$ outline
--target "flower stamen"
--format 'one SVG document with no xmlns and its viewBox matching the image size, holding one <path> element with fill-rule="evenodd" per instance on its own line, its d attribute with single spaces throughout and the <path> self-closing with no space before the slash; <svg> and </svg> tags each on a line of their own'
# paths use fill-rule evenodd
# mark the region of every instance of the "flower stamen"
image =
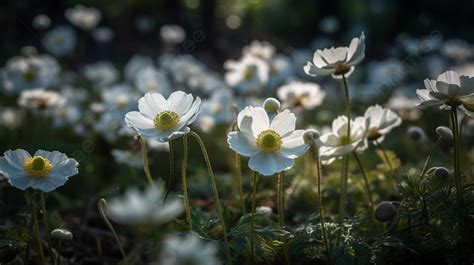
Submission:
<svg viewBox="0 0 474 265">
<path fill-rule="evenodd" d="M 179 116 L 176 112 L 168 111 L 164 111 L 157 115 L 154 119 L 154 124 L 155 128 L 156 128 L 163 131 L 169 131 L 175 128 L 178 124 L 180 120 Z"/>
<path fill-rule="evenodd" d="M 24 171 L 31 177 L 39 179 L 44 177 L 46 176 L 52 171 L 53 167 L 50 161 L 47 159 L 41 156 L 34 156 L 34 157 L 26 159 L 24 162 L 23 167 Z"/>
<path fill-rule="evenodd" d="M 258 147 L 263 151 L 267 153 L 274 153 L 280 150 L 282 144 L 282 140 L 280 135 L 274 131 L 272 130 L 265 130 L 260 133 L 257 138 L 256 143 L 257 147 Z"/>
</svg>

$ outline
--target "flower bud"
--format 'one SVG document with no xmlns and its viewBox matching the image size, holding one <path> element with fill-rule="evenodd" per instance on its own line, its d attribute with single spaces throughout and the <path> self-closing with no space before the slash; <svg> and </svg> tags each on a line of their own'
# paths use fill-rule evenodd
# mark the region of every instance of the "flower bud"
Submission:
<svg viewBox="0 0 474 265">
<path fill-rule="evenodd" d="M 441 180 L 445 180 L 449 178 L 451 175 L 451 173 L 447 168 L 443 167 L 437 167 L 432 173 L 433 176 Z"/>
<path fill-rule="evenodd" d="M 263 107 L 267 113 L 277 113 L 280 107 L 280 103 L 277 99 L 270 97 L 265 100 L 263 104 Z"/>
<path fill-rule="evenodd" d="M 452 141 L 453 139 L 453 133 L 450 128 L 442 126 L 440 126 L 436 128 L 436 132 L 440 138 L 441 138 L 447 141 Z"/>
<path fill-rule="evenodd" d="M 306 129 L 303 135 L 304 142 L 307 144 L 316 140 L 319 139 L 320 135 L 319 131 L 315 129 Z"/>
<path fill-rule="evenodd" d="M 387 201 L 383 201 L 377 205 L 375 212 L 375 217 L 378 221 L 382 222 L 386 222 L 391 220 L 395 217 L 396 213 L 396 207 L 393 202 Z"/>
<path fill-rule="evenodd" d="M 410 139 L 411 139 L 414 141 L 423 141 L 426 137 L 426 135 L 423 129 L 419 128 L 421 127 L 411 126 L 413 127 L 408 128 L 407 133 Z"/>
<path fill-rule="evenodd" d="M 73 239 L 73 235 L 70 231 L 63 229 L 54 229 L 51 233 L 51 237 L 55 239 L 62 240 L 71 240 Z"/>
</svg>

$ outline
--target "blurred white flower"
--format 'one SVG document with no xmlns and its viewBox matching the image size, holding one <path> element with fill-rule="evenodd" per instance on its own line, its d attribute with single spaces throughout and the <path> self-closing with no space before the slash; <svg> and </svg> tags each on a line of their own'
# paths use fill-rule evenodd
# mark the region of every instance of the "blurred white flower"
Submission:
<svg viewBox="0 0 474 265">
<path fill-rule="evenodd" d="M 420 100 L 418 106 L 423 108 L 427 107 L 436 106 L 448 110 L 452 107 L 458 107 L 468 115 L 474 114 L 474 77 L 466 76 L 460 76 L 455 72 L 451 71 L 447 71 L 438 76 L 437 80 L 425 79 L 424 83 L 425 85 L 425 89 L 417 89 L 416 92 Z"/>
<path fill-rule="evenodd" d="M 340 23 L 337 17 L 333 16 L 327 16 L 329 17 L 325 17 L 320 21 L 319 25 L 319 29 L 320 27 L 321 31 L 327 34 L 332 34 L 336 32 L 339 28 L 340 27 Z"/>
<path fill-rule="evenodd" d="M 387 60 L 371 62 L 368 67 L 369 81 L 371 83 L 381 86 L 383 85 L 392 86 L 396 84 L 404 78 L 406 73 L 401 62 L 397 60 L 393 59 L 389 59 Z"/>
<path fill-rule="evenodd" d="M 137 107 L 136 101 L 139 96 L 139 94 L 134 91 L 132 87 L 126 84 L 116 84 L 109 88 L 103 90 L 101 96 L 104 103 L 107 109 L 107 113 L 112 113 L 113 116 L 117 118 L 117 121 L 122 121 L 124 115 L 129 111 Z"/>
<path fill-rule="evenodd" d="M 111 28 L 103 26 L 95 28 L 92 32 L 92 35 L 95 41 L 99 42 L 100 43 L 106 43 L 110 42 L 113 38 L 114 36 L 114 32 Z"/>
<path fill-rule="evenodd" d="M 268 42 L 264 41 L 253 40 L 249 45 L 245 46 L 242 50 L 242 54 L 244 57 L 248 55 L 259 58 L 265 60 L 270 60 L 273 56 L 276 50 L 274 46 Z"/>
<path fill-rule="evenodd" d="M 55 56 L 60 57 L 71 54 L 74 50 L 76 46 L 77 40 L 76 33 L 72 27 L 68 26 L 57 26 L 48 32 L 43 38 L 42 43 L 45 49 L 49 52 Z"/>
<path fill-rule="evenodd" d="M 232 92 L 227 89 L 222 89 L 215 91 L 209 99 L 203 101 L 197 123 L 202 125 L 203 131 L 209 131 L 214 125 L 219 124 L 230 124 L 234 118 L 234 115 L 231 108 L 233 104 L 233 99 Z"/>
<path fill-rule="evenodd" d="M 247 56 L 242 57 L 239 61 L 229 60 L 224 63 L 224 67 L 226 71 L 225 75 L 225 79 L 227 83 L 231 86 L 236 88 L 239 92 L 244 93 L 252 93 L 262 91 L 268 82 L 270 69 L 268 63 L 257 57 L 247 55 Z"/>
<path fill-rule="evenodd" d="M 135 188 L 128 188 L 123 197 L 117 197 L 110 200 L 106 209 L 106 213 L 113 221 L 123 224 L 139 225 L 148 224 L 162 224 L 171 221 L 183 213 L 184 208 L 181 200 L 170 196 L 164 203 L 165 189 L 161 183 L 157 183 L 154 187 L 148 187 L 145 191 L 140 191 Z"/>
<path fill-rule="evenodd" d="M 49 28 L 51 24 L 51 20 L 48 16 L 43 14 L 39 14 L 33 18 L 32 24 L 34 28 L 39 29 L 45 29 Z"/>
<path fill-rule="evenodd" d="M 58 80 L 58 76 L 60 69 L 58 62 L 52 57 L 48 55 L 39 55 L 26 57 L 20 56 L 14 57 L 8 60 L 6 65 L 2 72 L 3 86 L 6 91 L 17 93 L 23 90 L 35 88 L 48 88 L 56 84 Z"/>
<path fill-rule="evenodd" d="M 137 76 L 138 72 L 146 67 L 151 66 L 153 66 L 153 59 L 149 57 L 141 55 L 134 55 L 127 63 L 125 66 L 124 71 L 125 77 L 129 82 L 134 83 Z"/>
<path fill-rule="evenodd" d="M 277 88 L 280 85 L 284 83 L 293 76 L 294 72 L 294 67 L 291 62 L 291 61 L 288 57 L 281 55 L 276 55 L 268 61 L 269 67 L 269 76 L 268 87 L 273 90 Z"/>
<path fill-rule="evenodd" d="M 82 30 L 89 31 L 97 26 L 102 17 L 101 12 L 97 8 L 93 7 L 87 7 L 80 5 L 76 5 L 75 7 L 66 9 L 65 14 L 66 19 L 72 24 L 77 27 L 81 28 Z"/>
<path fill-rule="evenodd" d="M 82 70 L 83 73 L 87 79 L 93 83 L 96 87 L 100 88 L 104 88 L 107 86 L 111 85 L 116 82 L 119 78 L 119 74 L 118 70 L 114 66 L 114 65 L 109 62 L 105 61 L 101 61 L 95 63 L 86 65 Z"/>
<path fill-rule="evenodd" d="M 149 16 L 141 15 L 134 19 L 136 29 L 140 32 L 145 33 L 151 32 L 153 29 L 155 25 L 155 20 L 153 17 Z"/>
<path fill-rule="evenodd" d="M 66 102 L 66 98 L 54 91 L 49 91 L 39 88 L 37 89 L 23 91 L 20 96 L 18 100 L 18 105 L 23 108 L 35 110 L 50 110 L 55 108 L 62 107 Z"/>
<path fill-rule="evenodd" d="M 221 264 L 217 256 L 218 249 L 216 245 L 212 243 L 207 243 L 202 240 L 195 234 L 188 234 L 184 237 L 172 236 L 166 239 L 160 254 L 160 264 L 163 265 L 217 265 Z"/>
<path fill-rule="evenodd" d="M 288 84 L 280 87 L 277 92 L 278 97 L 283 103 L 283 107 L 286 108 L 303 107 L 304 109 L 311 110 L 316 107 L 321 105 L 326 95 L 319 85 L 315 83 L 295 81 L 293 81 Z"/>
<path fill-rule="evenodd" d="M 368 132 L 368 127 L 370 120 L 363 117 L 358 117 L 351 121 L 351 126 L 350 137 L 348 137 L 347 132 L 348 120 L 346 116 L 340 116 L 334 120 L 332 124 L 332 131 L 321 136 L 320 139 L 322 145 L 319 151 L 320 157 L 324 164 L 329 164 L 342 156 L 350 153 L 354 151 L 361 151 L 367 149 L 367 144 L 366 140 Z"/>
<path fill-rule="evenodd" d="M 389 109 L 381 107 L 380 105 L 376 104 L 376 105 L 369 107 L 366 111 L 364 115 L 365 118 L 370 121 L 368 127 L 367 140 L 372 141 L 382 142 L 387 134 L 393 129 L 401 125 L 402 121 L 400 117 L 396 113 Z"/>
<path fill-rule="evenodd" d="M 466 41 L 459 39 L 452 39 L 444 42 L 441 48 L 441 54 L 451 59 L 453 59 L 457 61 L 464 61 L 468 59 L 472 56 L 472 50 L 470 45 Z"/>
<path fill-rule="evenodd" d="M 13 151 L 11 150 L 6 151 L 3 157 L 0 157 L 0 170 L 7 179 L 10 185 L 22 190 L 30 188 L 45 192 L 49 192 L 65 184 L 70 177 L 77 174 L 79 165 L 77 161 L 68 157 L 64 154 L 57 151 L 50 152 L 48 151 L 38 150 L 33 157 L 26 151 L 22 149 L 17 149 Z"/>
<path fill-rule="evenodd" d="M 53 112 L 54 117 L 53 124 L 57 127 L 62 127 L 66 125 L 77 125 L 80 121 L 82 116 L 82 112 L 80 107 L 78 105 L 71 102 L 68 102 L 68 103 L 64 105 L 54 109 L 54 114 Z"/>
<path fill-rule="evenodd" d="M 331 74 L 335 79 L 341 79 L 343 74 L 347 78 L 354 71 L 355 65 L 359 64 L 363 59 L 365 55 L 365 36 L 363 32 L 359 38 L 353 38 L 349 46 L 350 47 L 342 47 L 326 49 L 322 50 L 318 49 L 314 54 L 312 62 L 308 62 L 304 68 L 307 75 L 314 76 L 322 76 Z"/>
<path fill-rule="evenodd" d="M 250 157 L 248 165 L 251 170 L 258 172 L 263 175 L 269 176 L 282 171 L 290 169 L 293 165 L 296 158 L 300 156 L 306 151 L 307 147 L 304 142 L 303 137 L 304 130 L 295 130 L 296 122 L 296 116 L 288 110 L 284 110 L 278 114 L 270 121 L 268 115 L 262 107 L 247 107 L 239 113 L 237 120 L 239 131 L 229 132 L 227 141 L 230 148 L 239 154 L 246 157 Z"/>
<path fill-rule="evenodd" d="M 185 31 L 181 26 L 177 25 L 163 25 L 160 30 L 160 35 L 162 39 L 165 43 L 172 44 L 178 44 L 184 41 L 186 37 L 186 35 Z"/>
<path fill-rule="evenodd" d="M 171 92 L 171 85 L 168 79 L 165 74 L 153 66 L 146 66 L 137 71 L 137 76 L 135 80 L 135 86 L 143 93 L 152 92 L 156 92 L 168 97 Z"/>
<path fill-rule="evenodd" d="M 420 110 L 414 107 L 418 101 L 414 98 L 408 97 L 400 93 L 396 93 L 392 96 L 391 96 L 386 105 L 391 109 L 395 110 L 398 114 L 403 120 L 413 121 L 418 120 L 421 116 L 422 114 Z"/>
<path fill-rule="evenodd" d="M 0 125 L 4 126 L 9 129 L 12 130 L 19 128 L 23 125 L 23 122 L 25 117 L 25 113 L 22 109 L 6 107 L 7 108 L 0 108 Z"/>
<path fill-rule="evenodd" d="M 135 152 L 130 150 L 126 150 L 112 149 L 111 153 L 116 163 L 120 164 L 139 169 L 144 167 L 143 166 L 143 157 L 141 153 L 142 152 Z"/>
<path fill-rule="evenodd" d="M 166 100 L 160 93 L 146 93 L 144 97 L 140 98 L 138 102 L 138 107 L 139 111 L 134 111 L 128 112 L 125 116 L 125 120 L 128 126 L 133 128 L 139 133 L 148 138 L 153 138 L 161 142 L 166 142 L 180 137 L 191 130 L 187 127 L 195 121 L 199 113 L 201 102 L 200 97 L 193 98 L 192 94 L 187 94 L 181 91 L 173 92 Z"/>
</svg>

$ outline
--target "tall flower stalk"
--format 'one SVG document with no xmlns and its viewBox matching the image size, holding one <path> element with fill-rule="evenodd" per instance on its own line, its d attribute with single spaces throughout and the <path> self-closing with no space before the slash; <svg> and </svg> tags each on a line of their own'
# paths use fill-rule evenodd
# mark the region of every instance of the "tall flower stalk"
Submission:
<svg viewBox="0 0 474 265">
<path fill-rule="evenodd" d="M 194 132 L 190 131 L 184 135 L 183 140 L 183 156 L 182 173 L 184 205 L 189 228 L 192 231 L 192 222 L 190 202 L 188 193 L 187 188 L 187 178 L 186 174 L 188 154 L 188 139 L 191 135 L 197 141 L 199 145 L 206 164 L 211 181 L 211 187 L 216 201 L 216 205 L 222 228 L 225 245 L 225 249 L 227 261 L 227 264 L 232 264 L 231 260 L 230 251 L 230 245 L 228 240 L 226 227 L 223 212 L 222 206 L 216 183 L 215 178 L 210 160 L 205 146 L 202 140 L 199 135 Z"/>
<path fill-rule="evenodd" d="M 40 195 L 41 199 L 41 208 L 43 220 L 43 224 L 44 226 L 46 239 L 48 247 L 49 254 L 52 261 L 52 264 L 56 264 L 55 261 L 53 253 L 52 243 L 50 233 L 48 218 L 47 219 L 46 202 L 45 193 L 43 192 L 42 191 Z"/>
<path fill-rule="evenodd" d="M 253 172 L 252 183 L 252 199 L 251 220 L 251 235 L 250 246 L 251 260 L 251 264 L 255 264 L 255 224 L 256 204 L 256 199 L 257 179 L 257 172 Z"/>
<path fill-rule="evenodd" d="M 42 240 L 40 236 L 39 226 L 38 222 L 37 211 L 36 200 L 35 195 L 36 195 L 35 191 L 31 191 L 31 198 L 30 196 L 31 208 L 32 217 L 34 232 L 34 237 L 36 241 L 36 248 L 38 253 L 40 257 L 40 264 L 42 265 L 46 265 L 47 263 L 45 258 L 42 244 Z"/>
<path fill-rule="evenodd" d="M 463 192 L 461 174 L 461 154 L 460 149 L 461 151 L 460 142 L 459 125 L 457 115 L 457 109 L 456 107 L 452 107 L 451 112 L 451 121 L 453 130 L 454 150 L 454 170 L 455 182 L 457 194 L 457 196 L 459 203 L 463 203 Z"/>
<path fill-rule="evenodd" d="M 172 141 L 171 139 L 168 143 L 169 147 L 169 178 L 168 180 L 166 193 L 164 199 L 165 202 L 174 184 L 175 179 L 175 175 L 174 154 Z"/>
<path fill-rule="evenodd" d="M 343 221 L 346 213 L 345 213 L 347 193 L 347 182 L 349 171 L 349 153 L 344 157 L 343 168 L 343 172 L 341 182 L 341 190 L 339 210 L 341 225 Z M 347 143 L 351 143 L 351 118 L 350 103 L 349 90 L 346 78 L 344 74 L 342 74 L 342 78 L 344 87 L 345 103 L 345 108 L 347 119 Z"/>
<path fill-rule="evenodd" d="M 149 185 L 152 187 L 154 187 L 154 183 L 151 175 L 149 167 L 147 150 L 146 143 L 144 139 L 141 135 L 138 135 L 138 140 L 140 144 L 142 152 L 144 167 L 145 175 Z"/>
<path fill-rule="evenodd" d="M 277 185 L 277 195 L 278 215 L 279 225 L 280 229 L 284 230 L 285 228 L 285 184 L 285 172 L 283 171 L 278 174 Z M 286 264 L 288 265 L 290 264 L 289 260 L 288 251 L 285 241 L 283 244 L 283 252 L 285 259 Z"/>
</svg>

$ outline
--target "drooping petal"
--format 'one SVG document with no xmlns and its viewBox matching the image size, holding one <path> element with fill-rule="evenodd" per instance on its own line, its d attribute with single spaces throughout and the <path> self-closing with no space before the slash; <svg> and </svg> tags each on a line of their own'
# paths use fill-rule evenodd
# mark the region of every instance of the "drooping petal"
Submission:
<svg viewBox="0 0 474 265">
<path fill-rule="evenodd" d="M 241 131 L 236 131 L 238 132 L 232 132 L 228 133 L 228 137 L 227 142 L 232 150 L 243 156 L 249 157 L 255 155 L 259 150 L 256 145 L 255 142 L 255 138 L 250 133 Z"/>
</svg>

